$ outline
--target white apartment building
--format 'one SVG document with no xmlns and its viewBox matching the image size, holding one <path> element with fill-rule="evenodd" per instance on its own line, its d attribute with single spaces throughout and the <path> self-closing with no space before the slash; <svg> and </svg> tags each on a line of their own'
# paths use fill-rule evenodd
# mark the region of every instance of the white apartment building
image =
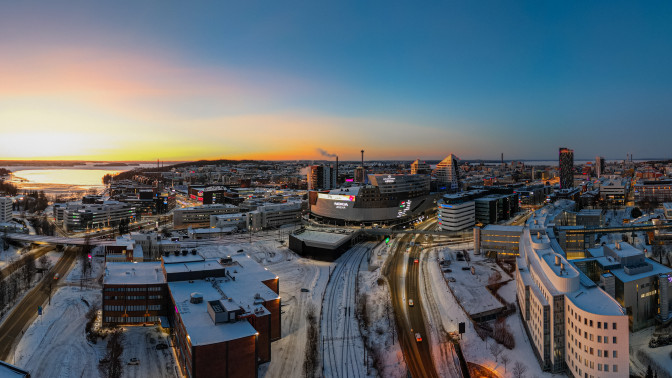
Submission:
<svg viewBox="0 0 672 378">
<path fill-rule="evenodd" d="M 567 372 L 573 377 L 589 378 L 606 377 L 629 377 L 629 324 L 625 309 L 613 298 L 565 259 L 564 253 L 555 239 L 551 239 L 542 225 L 545 221 L 541 219 L 523 230 L 516 267 L 517 299 L 522 319 L 536 356 L 542 368 L 555 373 Z"/>
<path fill-rule="evenodd" d="M 12 207 L 13 201 L 11 197 L 0 197 L 0 223 L 2 223 L 9 222 L 12 218 Z"/>
</svg>

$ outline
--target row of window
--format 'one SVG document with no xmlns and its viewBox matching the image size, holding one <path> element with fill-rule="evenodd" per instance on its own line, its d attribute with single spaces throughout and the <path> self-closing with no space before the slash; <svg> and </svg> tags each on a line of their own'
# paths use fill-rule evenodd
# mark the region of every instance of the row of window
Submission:
<svg viewBox="0 0 672 378">
<path fill-rule="evenodd" d="M 145 299 L 145 297 L 143 296 L 104 296 L 105 301 L 106 300 L 120 300 L 141 299 Z M 158 300 L 162 299 L 162 295 L 149 295 L 147 298 L 151 300 Z"/>
<path fill-rule="evenodd" d="M 104 318 L 104 322 L 113 323 L 133 323 L 154 322 L 159 322 L 159 316 L 137 317 L 116 317 L 110 316 Z"/>
<path fill-rule="evenodd" d="M 581 330 L 578 327 L 578 326 L 568 319 L 570 330 L 572 330 L 580 336 L 582 336 Z M 597 335 L 597 342 L 602 343 L 609 344 L 609 336 Z M 587 333 L 587 331 L 583 331 L 583 338 L 590 341 L 594 341 L 594 335 L 591 333 Z M 612 344 L 617 344 L 617 337 L 612 335 Z M 570 331 L 570 337 L 573 341 L 573 336 Z M 603 323 L 606 324 L 608 323 Z"/>
<path fill-rule="evenodd" d="M 149 306 L 141 305 L 131 305 L 127 306 L 119 305 L 105 305 L 104 308 L 107 311 L 142 311 L 149 310 L 156 311 L 161 310 L 161 305 L 147 305 Z"/>
<path fill-rule="evenodd" d="M 105 290 L 107 292 L 136 292 L 157 291 L 161 291 L 163 287 L 159 286 L 153 286 L 151 287 L 106 287 Z"/>
<path fill-rule="evenodd" d="M 577 313 L 574 313 L 573 308 L 571 308 L 568 304 L 567 308 L 568 312 L 570 312 L 574 317 L 574 319 L 578 320 L 580 323 L 582 320 L 582 316 Z M 597 321 L 597 328 L 600 329 L 605 329 L 605 330 L 609 329 L 608 324 L 608 322 L 605 322 Z M 590 320 L 584 317 L 583 320 L 584 325 L 589 325 L 587 326 L 593 327 L 594 325 L 593 320 Z M 613 321 L 612 325 L 612 329 L 615 330 L 617 329 L 617 323 Z"/>
</svg>

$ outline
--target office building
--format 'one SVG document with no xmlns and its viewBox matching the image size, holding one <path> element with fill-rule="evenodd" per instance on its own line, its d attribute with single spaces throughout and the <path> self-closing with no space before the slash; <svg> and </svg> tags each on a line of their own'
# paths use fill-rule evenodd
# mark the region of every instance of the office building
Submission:
<svg viewBox="0 0 672 378">
<path fill-rule="evenodd" d="M 438 226 L 440 231 L 458 231 L 467 229 L 474 226 L 476 221 L 475 210 L 475 199 L 487 193 L 486 191 L 476 190 L 467 192 L 444 195 L 441 199 L 437 201 L 438 217 Z"/>
<path fill-rule="evenodd" d="M 611 202 L 617 204 L 624 205 L 630 191 L 630 180 L 626 178 L 613 177 L 601 180 L 599 189 L 600 197 L 602 200 Z"/>
<path fill-rule="evenodd" d="M 256 210 L 247 213 L 248 229 L 256 231 L 258 230 L 270 228 L 276 228 L 286 224 L 296 223 L 300 222 L 302 210 L 302 206 L 301 202 L 287 202 L 289 203 L 271 204 L 267 204 L 260 206 L 258 206 Z"/>
<path fill-rule="evenodd" d="M 418 159 L 417 159 L 412 163 L 411 164 L 411 174 L 431 174 L 431 169 L 430 165 L 425 162 Z"/>
<path fill-rule="evenodd" d="M 637 202 L 641 201 L 666 202 L 672 202 L 672 180 L 666 179 L 662 180 L 640 180 L 634 185 L 635 201 Z"/>
<path fill-rule="evenodd" d="M 162 271 L 161 262 L 107 262 L 105 266 L 105 272 L 103 280 L 103 297 L 102 316 L 104 324 L 127 325 L 155 324 L 160 321 L 158 317 L 167 315 L 166 304 L 167 294 L 166 281 Z"/>
<path fill-rule="evenodd" d="M 439 163 L 436 168 L 436 175 L 439 187 L 440 190 L 455 191 L 459 191 L 459 159 L 455 155 L 451 154 Z"/>
<path fill-rule="evenodd" d="M 120 224 L 125 223 L 132 223 L 137 221 L 136 214 L 136 209 L 133 205 L 116 201 L 106 201 L 101 204 L 84 204 L 70 203 L 59 206 L 54 206 L 54 215 L 56 219 L 62 221 L 64 230 L 71 232 L 78 232 L 86 230 L 108 227 L 115 227 Z"/>
<path fill-rule="evenodd" d="M 213 215 L 236 213 L 240 211 L 238 206 L 227 204 L 213 204 L 211 205 L 206 205 L 175 209 L 173 213 L 173 220 L 175 228 L 184 228 L 189 226 L 198 227 L 209 227 L 210 223 L 210 217 Z"/>
<path fill-rule="evenodd" d="M 559 150 L 559 167 L 560 189 L 569 189 L 574 187 L 574 151 L 567 148 L 561 147 Z"/>
<path fill-rule="evenodd" d="M 519 244 L 523 231 L 523 226 L 508 226 L 494 225 L 490 224 L 482 228 L 474 227 L 474 250 L 476 254 L 484 253 L 488 257 L 496 257 L 500 259 L 511 259 L 519 255 Z"/>
</svg>

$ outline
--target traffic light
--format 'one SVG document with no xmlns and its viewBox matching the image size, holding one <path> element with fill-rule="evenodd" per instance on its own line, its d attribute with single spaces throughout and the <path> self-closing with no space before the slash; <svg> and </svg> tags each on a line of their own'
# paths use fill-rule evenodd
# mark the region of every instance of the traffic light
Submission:
<svg viewBox="0 0 672 378">
<path fill-rule="evenodd" d="M 390 238 L 388 235 L 385 239 L 385 243 L 388 244 L 389 244 Z"/>
</svg>

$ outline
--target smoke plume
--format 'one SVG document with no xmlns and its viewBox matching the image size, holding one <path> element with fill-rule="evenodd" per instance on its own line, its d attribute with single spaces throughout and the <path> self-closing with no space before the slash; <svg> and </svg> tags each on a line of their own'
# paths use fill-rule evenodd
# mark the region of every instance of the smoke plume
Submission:
<svg viewBox="0 0 672 378">
<path fill-rule="evenodd" d="M 324 150 L 320 148 L 316 148 L 317 152 L 319 152 L 322 156 L 330 158 L 334 158 L 338 156 L 335 154 L 331 154 Z"/>
</svg>

